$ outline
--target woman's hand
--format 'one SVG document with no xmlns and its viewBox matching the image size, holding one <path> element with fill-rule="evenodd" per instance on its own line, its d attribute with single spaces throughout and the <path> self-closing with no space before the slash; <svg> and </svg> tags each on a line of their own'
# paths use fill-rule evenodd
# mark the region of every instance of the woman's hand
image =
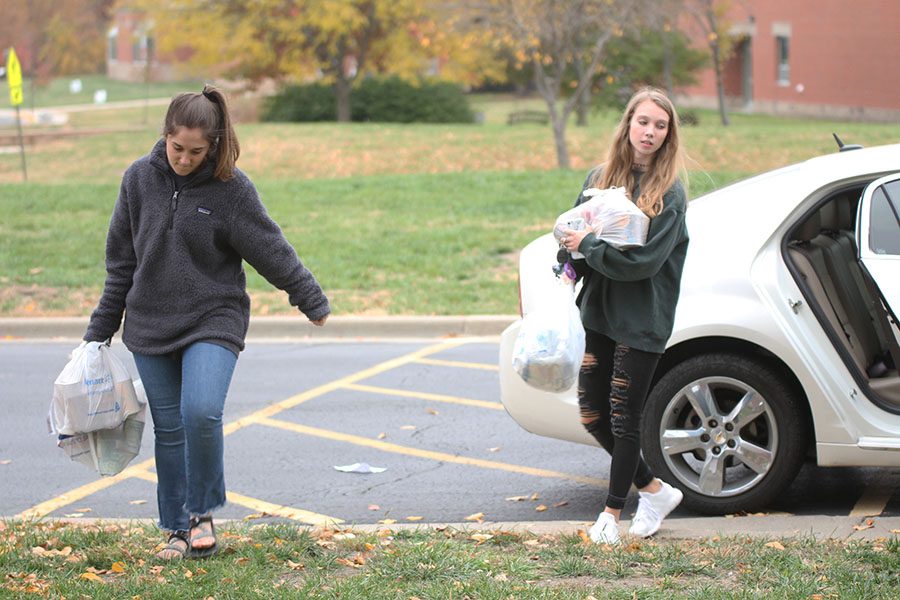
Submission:
<svg viewBox="0 0 900 600">
<path fill-rule="evenodd" d="M 564 234 L 560 240 L 560 241 L 569 253 L 578 251 L 579 246 L 586 235 L 592 231 L 590 229 L 578 230 L 565 229 L 563 232 Z"/>
<path fill-rule="evenodd" d="M 325 316 L 317 320 L 310 320 L 311 323 L 315 326 L 320 327 L 324 325 L 328 318 L 328 315 Z"/>
</svg>

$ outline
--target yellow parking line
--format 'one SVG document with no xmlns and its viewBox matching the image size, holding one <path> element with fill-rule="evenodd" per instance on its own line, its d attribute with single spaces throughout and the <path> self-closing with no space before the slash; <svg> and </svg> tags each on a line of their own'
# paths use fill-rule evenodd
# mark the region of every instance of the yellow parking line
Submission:
<svg viewBox="0 0 900 600">
<path fill-rule="evenodd" d="M 155 462 L 152 458 L 137 465 L 127 468 L 115 476 L 99 479 L 69 491 L 63 494 L 25 510 L 13 518 L 20 519 L 38 519 L 65 506 L 79 501 L 89 496 L 133 477 L 137 476 L 137 472 L 152 466 Z"/>
<path fill-rule="evenodd" d="M 268 406 L 248 416 L 226 424 L 223 429 L 225 436 L 255 422 L 256 418 L 270 417 L 307 401 L 355 382 L 390 370 L 452 347 L 468 343 L 464 338 L 444 341 L 387 361 L 291 397 Z M 115 476 L 98 480 L 72 490 L 23 511 L 15 518 L 32 519 L 41 518 L 54 511 L 137 475 L 136 470 L 145 471 L 155 463 L 152 458 L 138 465 L 132 466 Z"/>
<path fill-rule="evenodd" d="M 607 480 L 518 465 L 461 456 L 409 447 L 354 435 L 307 426 L 290 422 L 263 417 L 255 420 L 259 424 L 307 435 L 373 448 L 378 450 L 438 461 L 498 470 L 541 477 L 565 479 L 591 485 L 604 487 L 608 485 Z"/>
<path fill-rule="evenodd" d="M 498 371 L 499 369 L 498 365 L 492 364 L 457 361 L 426 358 L 422 358 L 413 362 L 429 365 L 459 368 L 466 368 Z"/>
<path fill-rule="evenodd" d="M 249 508 L 257 512 L 289 519 L 312 525 L 327 527 L 343 523 L 341 519 L 304 510 L 272 503 L 240 494 L 230 490 L 226 492 L 228 502 Z M 137 478 L 156 483 L 157 479 L 156 474 L 148 471 L 144 471 L 133 475 Z"/>
<path fill-rule="evenodd" d="M 410 391 L 359 384 L 348 384 L 343 387 L 350 390 L 394 396 L 414 398 L 439 402 L 450 403 L 499 410 L 503 410 L 503 405 L 497 402 L 485 401 L 445 395 L 422 392 Z"/>
<path fill-rule="evenodd" d="M 894 493 L 894 486 L 887 484 L 884 478 L 878 478 L 868 484 L 863 494 L 859 499 L 849 514 L 850 517 L 876 516 L 881 515 Z"/>
</svg>

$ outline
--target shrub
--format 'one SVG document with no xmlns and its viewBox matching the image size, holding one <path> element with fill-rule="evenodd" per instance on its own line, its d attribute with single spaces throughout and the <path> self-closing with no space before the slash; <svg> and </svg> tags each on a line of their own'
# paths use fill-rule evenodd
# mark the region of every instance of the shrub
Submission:
<svg viewBox="0 0 900 600">
<path fill-rule="evenodd" d="M 367 78 L 353 88 L 351 96 L 351 117 L 353 121 L 387 122 L 470 123 L 474 121 L 474 115 L 460 86 L 451 83 L 422 81 L 416 86 L 397 77 L 384 78 Z M 336 119 L 335 99 L 333 88 L 319 83 L 287 87 L 267 102 L 262 121 L 323 121 Z"/>
<path fill-rule="evenodd" d="M 332 87 L 321 83 L 302 85 L 290 85 L 283 88 L 281 92 L 266 101 L 261 120 L 266 121 L 297 121 L 301 122 L 330 121 L 336 120 L 336 110 L 334 93 Z"/>
</svg>

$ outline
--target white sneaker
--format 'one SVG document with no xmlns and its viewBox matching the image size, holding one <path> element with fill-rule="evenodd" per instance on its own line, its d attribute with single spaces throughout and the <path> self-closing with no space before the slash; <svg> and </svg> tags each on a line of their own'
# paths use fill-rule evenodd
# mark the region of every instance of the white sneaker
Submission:
<svg viewBox="0 0 900 600">
<path fill-rule="evenodd" d="M 682 491 L 661 480 L 662 487 L 657 493 L 639 492 L 639 504 L 629 529 L 630 534 L 640 537 L 649 537 L 658 531 L 664 518 L 682 501 L 683 495 Z"/>
<path fill-rule="evenodd" d="M 594 525 L 590 528 L 589 533 L 590 538 L 594 543 L 614 545 L 619 543 L 620 539 L 618 528 L 618 524 L 615 518 L 612 514 L 605 512 L 601 512 Z"/>
</svg>

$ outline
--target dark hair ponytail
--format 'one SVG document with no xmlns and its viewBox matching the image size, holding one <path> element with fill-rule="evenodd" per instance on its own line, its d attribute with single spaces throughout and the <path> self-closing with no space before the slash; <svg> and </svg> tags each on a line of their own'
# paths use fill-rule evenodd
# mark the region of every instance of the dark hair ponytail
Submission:
<svg viewBox="0 0 900 600">
<path fill-rule="evenodd" d="M 205 85 L 201 93 L 187 92 L 176 95 L 170 104 L 164 121 L 163 136 L 172 134 L 182 127 L 192 129 L 197 128 L 201 129 L 210 145 L 208 159 L 214 161 L 214 177 L 225 182 L 234 176 L 234 167 L 240 153 L 240 146 L 232 124 L 225 97 L 220 90 L 210 85 Z"/>
</svg>

